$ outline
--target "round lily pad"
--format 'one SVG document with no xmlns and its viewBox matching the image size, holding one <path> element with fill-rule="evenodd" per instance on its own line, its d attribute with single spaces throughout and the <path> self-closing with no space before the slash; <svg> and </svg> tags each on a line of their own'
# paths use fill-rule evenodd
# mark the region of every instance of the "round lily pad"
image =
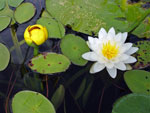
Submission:
<svg viewBox="0 0 150 113">
<path fill-rule="evenodd" d="M 132 92 L 137 93 L 147 94 L 150 95 L 150 73 L 146 71 L 142 70 L 133 70 L 125 72 L 124 77 L 126 83 Z"/>
<path fill-rule="evenodd" d="M 8 0 L 8 4 L 13 7 L 16 7 L 20 5 L 24 0 Z"/>
<path fill-rule="evenodd" d="M 0 31 L 5 30 L 3 29 L 8 28 L 6 27 L 10 24 L 11 18 L 7 16 L 0 16 Z"/>
<path fill-rule="evenodd" d="M 69 34 L 70 35 L 66 35 L 61 41 L 61 44 L 60 45 L 62 53 L 66 56 L 71 60 L 73 64 L 81 66 L 84 66 L 87 62 L 87 60 L 85 60 L 82 58 L 82 54 L 84 54 L 84 53 L 89 51 L 89 49 L 85 41 L 86 40 L 84 40 L 81 38 L 77 36 Z"/>
<path fill-rule="evenodd" d="M 15 12 L 14 15 L 17 22 L 21 24 L 31 19 L 35 14 L 36 9 L 35 8 L 33 4 L 31 3 L 25 2 L 27 3 L 22 3 L 22 4 L 18 6 L 20 7 L 17 7 Z"/>
<path fill-rule="evenodd" d="M 37 19 L 37 24 L 40 24 L 46 27 L 48 31 L 48 34 L 49 38 L 62 38 L 65 34 L 65 29 L 63 25 L 61 23 L 50 17 L 41 17 L 38 21 Z"/>
<path fill-rule="evenodd" d="M 29 62 L 28 66 L 34 71 L 44 74 L 50 74 L 62 72 L 66 71 L 66 68 L 67 70 L 70 64 L 70 62 L 68 58 L 61 54 L 51 53 L 42 53 L 44 54 L 40 54 L 36 57 L 32 58 Z"/>
<path fill-rule="evenodd" d="M 37 92 L 29 91 L 22 91 L 18 93 L 17 93 L 14 97 L 12 101 L 12 109 L 13 113 L 56 113 L 54 108 L 51 102 L 45 97 L 41 94 Z"/>
<path fill-rule="evenodd" d="M 10 54 L 6 46 L 1 43 L 0 44 L 0 71 L 3 71 L 7 66 L 9 62 L 10 58 Z"/>
<path fill-rule="evenodd" d="M 0 0 L 0 10 L 2 10 L 5 6 L 5 2 L 7 1 L 3 0 Z"/>
<path fill-rule="evenodd" d="M 136 94 L 132 93 L 134 94 L 130 94 L 121 98 L 114 104 L 113 108 L 112 113 L 149 113 L 150 111 L 150 96 L 140 94 Z"/>
</svg>

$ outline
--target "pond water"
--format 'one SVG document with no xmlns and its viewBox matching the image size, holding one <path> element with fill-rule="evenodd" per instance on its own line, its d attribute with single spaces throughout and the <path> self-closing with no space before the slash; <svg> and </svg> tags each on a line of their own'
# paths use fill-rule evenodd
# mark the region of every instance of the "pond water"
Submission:
<svg viewBox="0 0 150 113">
<path fill-rule="evenodd" d="M 131 93 L 124 81 L 123 76 L 124 71 L 118 71 L 117 78 L 115 79 L 110 78 L 105 68 L 103 71 L 102 71 L 93 75 L 89 73 L 89 68 L 92 64 L 90 61 L 86 66 L 80 67 L 72 64 L 66 72 L 56 74 L 52 75 L 48 75 L 48 85 L 45 80 L 46 76 L 43 76 L 39 74 L 36 75 L 40 78 L 35 78 L 34 73 L 28 68 L 27 64 L 33 56 L 33 48 L 29 47 L 25 43 L 21 45 L 21 48 L 23 59 L 21 59 L 26 61 L 22 64 L 21 64 L 15 51 L 13 48 L 13 42 L 11 36 L 10 27 L 9 27 L 1 32 L 0 33 L 0 42 L 6 45 L 11 51 L 11 60 L 8 66 L 4 71 L 0 72 L 0 113 L 5 113 L 6 105 L 11 112 L 11 101 L 14 95 L 18 92 L 24 90 L 31 90 L 39 92 L 46 96 L 49 91 L 48 99 L 50 100 L 54 92 L 59 85 L 59 84 L 63 84 L 65 88 L 65 95 L 64 100 L 61 105 L 57 110 L 57 113 L 64 113 L 65 109 L 67 113 L 98 113 L 99 109 L 101 113 L 111 113 L 114 102 L 118 99 L 126 94 Z M 35 16 L 30 21 L 23 24 L 15 24 L 16 31 L 19 42 L 24 39 L 23 35 L 25 30 L 27 26 L 35 24 L 45 6 L 45 1 L 41 0 L 25 0 L 25 2 L 30 2 L 34 4 L 37 10 Z M 47 51 L 61 53 L 59 46 L 59 39 L 48 39 L 46 43 L 40 46 L 40 52 Z M 87 40 L 88 35 L 87 35 L 73 31 L 68 26 L 66 29 L 66 35 L 71 33 L 81 37 L 86 40 Z M 75 99 L 76 93 L 80 85 L 85 81 L 86 81 L 83 93 L 82 93 L 78 99 Z M 140 39 L 133 35 L 129 35 L 128 41 L 135 42 Z M 150 71 L 150 68 L 144 69 Z M 46 47 L 48 43 L 49 47 Z M 139 40 L 144 40 L 143 38 Z M 41 85 L 42 82 L 43 88 Z M 27 73 L 24 75 L 22 74 Z M 25 72 L 28 71 L 28 73 Z M 5 103 L 8 102 L 8 104 Z"/>
</svg>

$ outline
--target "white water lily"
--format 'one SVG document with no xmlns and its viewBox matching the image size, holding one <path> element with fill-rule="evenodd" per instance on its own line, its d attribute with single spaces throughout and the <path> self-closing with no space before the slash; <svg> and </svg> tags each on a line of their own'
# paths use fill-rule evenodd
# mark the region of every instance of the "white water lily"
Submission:
<svg viewBox="0 0 150 113">
<path fill-rule="evenodd" d="M 137 61 L 137 59 L 130 55 L 134 53 L 139 49 L 136 47 L 132 47 L 133 44 L 131 43 L 125 43 L 125 42 L 127 38 L 127 32 L 121 33 L 116 34 L 114 28 L 112 27 L 107 33 L 104 28 L 101 28 L 98 34 L 98 38 L 94 38 L 89 36 L 88 39 L 87 44 L 92 51 L 90 52 L 85 53 L 81 56 L 85 59 L 90 61 L 94 61 L 95 62 L 90 69 L 90 73 L 94 73 L 98 72 L 102 70 L 106 67 L 106 69 L 111 77 L 114 78 L 117 76 L 117 69 L 122 70 L 127 70 L 127 64 L 133 63 Z"/>
</svg>

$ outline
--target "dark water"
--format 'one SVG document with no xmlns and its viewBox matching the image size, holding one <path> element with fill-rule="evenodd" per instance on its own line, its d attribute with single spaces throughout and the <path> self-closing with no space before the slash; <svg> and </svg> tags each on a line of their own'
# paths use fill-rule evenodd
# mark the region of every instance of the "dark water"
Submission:
<svg viewBox="0 0 150 113">
<path fill-rule="evenodd" d="M 76 79 L 73 83 L 68 86 L 66 86 L 66 81 L 70 79 L 74 74 L 80 71 L 85 69 L 85 67 L 79 67 L 72 64 L 68 70 L 64 73 L 56 74 L 58 75 L 49 76 L 48 84 L 49 86 L 49 99 L 50 99 L 54 91 L 59 85 L 60 84 L 64 84 L 66 89 L 65 98 L 65 105 L 63 101 L 61 106 L 57 109 L 57 113 L 64 113 L 64 105 L 66 106 L 66 113 L 98 113 L 99 103 L 100 103 L 100 99 L 102 96 L 101 107 L 101 112 L 99 113 L 111 113 L 112 108 L 115 101 L 122 96 L 126 94 L 131 93 L 130 92 L 125 83 L 123 79 L 123 73 L 125 72 L 119 71 L 118 70 L 118 74 L 117 79 L 111 79 L 105 69 L 101 72 L 93 75 L 90 75 L 88 71 L 86 71 Z M 28 61 L 33 55 L 32 56 L 33 49 L 28 47 L 25 43 L 21 47 L 21 48 L 23 56 L 24 59 L 26 55 L 26 61 L 24 66 L 21 65 L 18 61 L 18 57 L 16 54 L 15 50 L 11 52 L 11 60 L 8 67 L 4 71 L 0 72 L 0 113 L 5 113 L 5 104 L 6 98 L 10 97 L 9 98 L 9 102 L 8 105 L 11 110 L 11 100 L 14 94 L 22 90 L 32 90 L 40 92 L 45 95 L 46 95 L 46 88 L 42 91 L 38 85 L 32 86 L 30 80 L 33 80 L 33 74 L 30 69 L 28 69 L 26 65 Z M 33 19 L 26 23 L 20 25 L 16 24 L 17 35 L 19 41 L 23 40 L 23 34 L 25 29 L 28 25 L 32 25 L 35 24 L 37 19 L 39 18 L 41 10 L 43 9 L 45 5 L 43 0 L 25 0 L 25 2 L 29 1 L 35 5 L 37 10 L 35 15 Z M 83 103 L 82 99 L 83 101 L 84 94 L 77 100 L 74 99 L 74 96 L 81 82 L 85 77 L 87 81 L 86 85 L 86 89 L 91 82 L 92 82 L 91 90 L 87 99 L 86 103 Z M 13 46 L 13 42 L 12 41 L 9 27 L 2 32 L 0 34 L 0 42 L 4 43 L 9 49 Z M 60 41 L 55 39 L 51 40 L 50 39 L 46 42 L 51 46 L 48 49 L 45 44 L 40 47 L 40 51 L 46 51 L 50 50 L 51 51 L 60 53 L 60 51 L 59 46 L 53 49 L 52 48 Z M 84 38 L 85 39 L 87 39 L 87 35 L 80 33 L 75 32 L 70 29 L 66 27 L 67 32 L 66 33 L 66 34 L 71 33 L 78 35 Z M 23 77 L 22 72 L 22 68 L 26 68 L 30 73 L 28 77 Z M 137 37 L 130 35 L 129 41 L 133 42 L 137 42 Z M 55 87 L 54 83 L 59 77 L 60 79 L 57 85 Z M 42 80 L 43 77 L 40 74 L 39 76 Z M 8 88 L 9 83 L 10 84 L 10 88 L 8 90 Z M 87 65 L 91 65 L 90 61 Z M 28 82 L 26 83 L 28 84 L 24 84 L 24 81 Z M 12 76 L 12 78 L 10 82 L 9 81 Z M 43 82 L 43 83 L 45 87 L 45 82 Z M 27 52 L 28 50 L 28 54 L 26 54 Z M 13 85 L 14 82 L 14 87 Z"/>
</svg>

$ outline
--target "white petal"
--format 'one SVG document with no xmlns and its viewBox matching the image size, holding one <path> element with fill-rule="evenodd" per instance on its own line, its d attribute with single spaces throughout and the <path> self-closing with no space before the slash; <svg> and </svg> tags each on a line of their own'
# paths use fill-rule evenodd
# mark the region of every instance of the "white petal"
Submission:
<svg viewBox="0 0 150 113">
<path fill-rule="evenodd" d="M 137 47 L 134 47 L 130 48 L 127 52 L 126 50 L 126 54 L 130 55 L 136 52 L 137 50 L 138 52 L 138 48 Z"/>
<path fill-rule="evenodd" d="M 116 68 L 112 68 L 110 69 L 106 68 L 109 74 L 112 78 L 115 78 L 117 75 L 117 69 Z"/>
<path fill-rule="evenodd" d="M 128 50 L 132 47 L 133 44 L 131 43 L 125 43 L 124 45 L 123 43 L 124 52 Z"/>
<path fill-rule="evenodd" d="M 121 39 L 122 37 L 122 33 L 118 33 L 115 37 L 115 41 L 119 42 L 123 39 Z"/>
<path fill-rule="evenodd" d="M 93 52 L 88 52 L 86 54 L 85 52 L 82 56 L 82 58 L 83 58 L 90 61 L 97 61 L 98 56 Z"/>
<path fill-rule="evenodd" d="M 104 65 L 97 62 L 95 63 L 94 63 L 90 69 L 90 73 L 96 73 L 104 69 L 106 67 Z"/>
<path fill-rule="evenodd" d="M 134 56 L 129 56 L 129 58 L 128 59 L 123 61 L 125 63 L 133 63 L 137 61 L 136 58 L 132 57 Z"/>
<path fill-rule="evenodd" d="M 111 34 L 114 38 L 115 34 L 115 31 L 113 27 L 109 29 L 108 34 Z"/>
<path fill-rule="evenodd" d="M 126 70 L 126 65 L 124 63 L 120 62 L 118 63 L 116 63 L 115 66 L 116 68 L 123 71 Z"/>
<path fill-rule="evenodd" d="M 124 61 L 128 59 L 129 59 L 129 55 L 125 54 L 122 54 L 119 59 L 121 60 L 119 61 Z"/>
<path fill-rule="evenodd" d="M 105 63 L 105 66 L 110 69 L 114 67 L 114 64 L 109 62 L 110 63 Z"/>
<path fill-rule="evenodd" d="M 88 36 L 88 38 L 89 44 L 93 44 L 94 40 L 94 38 L 90 36 Z"/>
<path fill-rule="evenodd" d="M 125 33 L 122 33 L 122 38 L 121 42 L 124 43 L 126 41 L 128 33 L 127 32 L 123 32 Z"/>
<path fill-rule="evenodd" d="M 99 39 L 104 38 L 106 37 L 107 33 L 105 29 L 103 28 L 101 28 L 98 34 Z"/>
</svg>

